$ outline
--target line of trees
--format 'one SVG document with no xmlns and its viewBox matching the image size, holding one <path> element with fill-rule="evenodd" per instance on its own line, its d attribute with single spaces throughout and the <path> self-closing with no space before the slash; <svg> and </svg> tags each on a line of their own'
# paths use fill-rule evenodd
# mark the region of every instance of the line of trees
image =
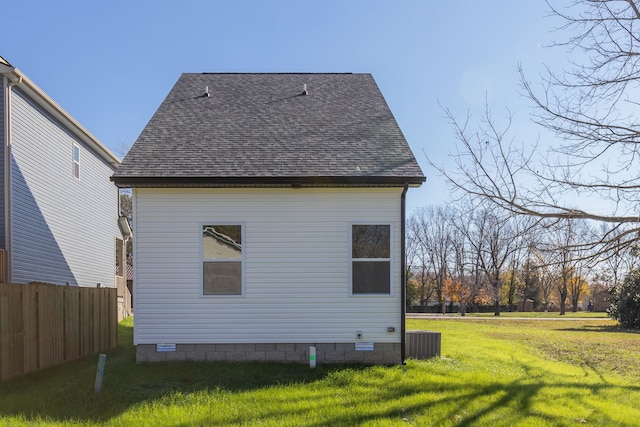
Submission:
<svg viewBox="0 0 640 427">
<path fill-rule="evenodd" d="M 618 284 L 619 279 L 636 266 L 639 258 L 627 247 L 612 249 L 610 253 L 594 247 L 590 243 L 598 232 L 596 225 L 583 220 L 566 220 L 547 222 L 530 217 L 508 214 L 489 205 L 460 204 L 417 209 L 410 217 L 407 226 L 407 276 L 408 280 L 407 305 L 409 310 L 445 312 L 453 307 L 463 315 L 469 310 L 492 308 L 496 316 L 504 309 L 511 311 L 533 309 L 544 311 L 559 311 L 562 316 L 568 310 L 577 311 L 584 308 L 606 310 L 605 294 Z M 582 305 L 583 301 L 588 301 L 587 308 Z"/>
</svg>

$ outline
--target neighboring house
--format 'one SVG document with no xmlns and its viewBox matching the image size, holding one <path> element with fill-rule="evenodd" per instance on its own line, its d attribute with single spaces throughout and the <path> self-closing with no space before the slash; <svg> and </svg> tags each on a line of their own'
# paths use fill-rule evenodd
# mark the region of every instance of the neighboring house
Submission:
<svg viewBox="0 0 640 427">
<path fill-rule="evenodd" d="M 316 346 L 318 362 L 400 363 L 404 356 L 404 203 L 407 187 L 419 186 L 425 178 L 371 74 L 213 74 L 182 74 L 111 179 L 120 187 L 132 187 L 136 229 L 134 244 L 134 337 L 138 361 L 182 359 L 219 360 L 308 361 L 310 346 Z"/>
<path fill-rule="evenodd" d="M 0 138 L 3 142 L 0 155 L 0 252 L 5 258 L 2 280 L 14 283 L 45 282 L 53 284 L 92 287 L 115 287 L 117 271 L 122 271 L 121 281 L 126 288 L 124 270 L 117 267 L 124 264 L 124 259 L 116 260 L 117 255 L 123 256 L 123 234 L 119 226 L 118 189 L 109 179 L 121 162 L 112 153 L 19 70 L 0 57 Z"/>
</svg>

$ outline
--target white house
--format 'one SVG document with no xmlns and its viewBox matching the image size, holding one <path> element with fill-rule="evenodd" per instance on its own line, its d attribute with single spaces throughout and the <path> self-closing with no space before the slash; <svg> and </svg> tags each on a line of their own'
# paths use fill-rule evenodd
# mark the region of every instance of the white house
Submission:
<svg viewBox="0 0 640 427">
<path fill-rule="evenodd" d="M 93 287 L 97 286 L 114 287 L 119 276 L 116 264 L 122 265 L 124 259 L 117 261 L 117 256 L 122 256 L 124 237 L 119 227 L 118 188 L 109 180 L 121 161 L 23 73 L 0 56 L 0 187 L 0 253 L 2 257 L 2 279 L 12 283 L 46 282 L 51 284 Z"/>
<path fill-rule="evenodd" d="M 133 187 L 135 312 L 134 341 L 139 362 L 180 359 L 215 360 L 307 361 L 311 345 L 317 349 L 317 362 L 401 363 L 404 358 L 404 201 L 407 188 L 421 185 L 425 178 L 371 74 L 213 74 L 183 74 L 158 109 L 112 178 L 119 187 Z"/>
</svg>

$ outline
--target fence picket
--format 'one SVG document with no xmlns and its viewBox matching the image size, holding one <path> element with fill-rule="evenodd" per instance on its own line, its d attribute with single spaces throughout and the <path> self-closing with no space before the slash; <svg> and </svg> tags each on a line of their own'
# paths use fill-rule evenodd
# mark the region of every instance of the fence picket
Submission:
<svg viewBox="0 0 640 427">
<path fill-rule="evenodd" d="M 9 305 L 10 307 L 9 297 L 10 289 L 0 287 L 0 380 L 6 379 L 9 375 L 10 368 L 7 366 L 10 362 L 11 358 L 9 342 L 7 340 L 9 333 L 8 327 L 9 317 Z"/>
<path fill-rule="evenodd" d="M 38 369 L 39 354 L 38 353 L 39 349 L 38 338 L 37 323 L 36 286 L 24 286 L 22 288 L 24 297 L 23 302 L 23 322 L 25 331 L 24 334 L 24 372 L 30 372 Z"/>
</svg>

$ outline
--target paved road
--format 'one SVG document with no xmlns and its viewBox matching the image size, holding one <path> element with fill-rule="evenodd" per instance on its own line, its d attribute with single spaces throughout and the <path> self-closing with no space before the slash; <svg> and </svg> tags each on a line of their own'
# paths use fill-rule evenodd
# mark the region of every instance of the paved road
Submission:
<svg viewBox="0 0 640 427">
<path fill-rule="evenodd" d="M 407 313 L 405 318 L 412 319 L 445 320 L 525 320 L 556 321 L 595 321 L 612 320 L 608 318 L 581 318 L 561 316 L 557 314 L 542 318 L 536 317 L 522 317 L 500 316 L 471 316 L 447 315 L 427 313 Z"/>
</svg>

